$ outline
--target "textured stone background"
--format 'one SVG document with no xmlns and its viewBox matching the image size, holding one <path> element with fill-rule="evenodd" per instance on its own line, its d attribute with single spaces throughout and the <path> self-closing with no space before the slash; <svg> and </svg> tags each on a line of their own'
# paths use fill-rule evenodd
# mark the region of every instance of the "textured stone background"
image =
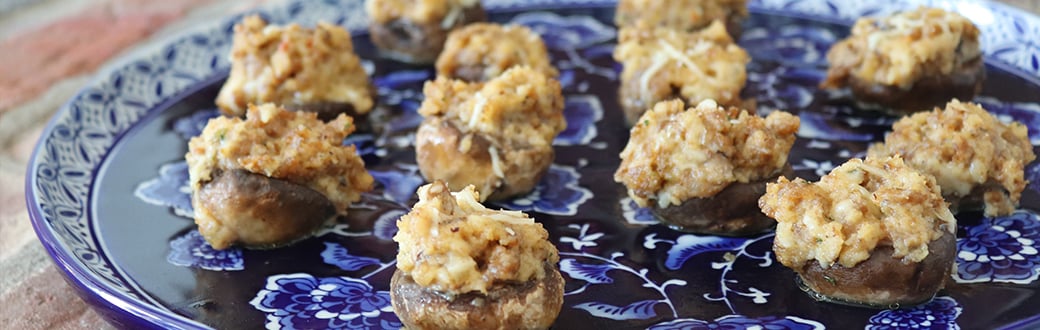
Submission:
<svg viewBox="0 0 1040 330">
<path fill-rule="evenodd" d="M 90 329 L 111 328 L 103 320 L 75 295 L 46 254 L 31 228 L 25 207 L 24 186 L 26 164 L 37 139 L 50 116 L 97 72 L 115 59 L 162 43 L 187 27 L 205 24 L 273 0 L 0 0 L 0 75 L 0 329 Z M 1040 14 L 1040 0 L 1000 0 L 1005 3 Z"/>
</svg>

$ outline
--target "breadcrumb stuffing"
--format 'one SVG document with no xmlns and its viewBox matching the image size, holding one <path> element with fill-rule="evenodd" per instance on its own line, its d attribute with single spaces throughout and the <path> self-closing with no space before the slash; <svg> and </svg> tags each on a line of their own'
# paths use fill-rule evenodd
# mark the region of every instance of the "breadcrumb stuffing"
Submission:
<svg viewBox="0 0 1040 330">
<path fill-rule="evenodd" d="M 476 132 L 491 140 L 499 149 L 505 149 L 507 145 L 513 145 L 527 147 L 538 146 L 550 146 L 555 136 L 566 128 L 566 123 L 562 113 L 563 107 L 563 96 L 558 82 L 542 73 L 527 66 L 518 66 L 508 70 L 500 76 L 485 83 L 469 83 L 442 77 L 426 83 L 424 87 L 425 98 L 418 112 L 425 117 L 441 116 L 447 119 L 464 133 Z"/>
<path fill-rule="evenodd" d="M 376 23 L 384 24 L 394 20 L 404 18 L 419 24 L 426 24 L 439 21 L 447 27 L 453 26 L 451 20 L 453 16 L 460 16 L 463 10 L 479 4 L 479 0 L 366 0 L 366 10 L 370 18 Z"/>
<path fill-rule="evenodd" d="M 320 21 L 314 29 L 305 29 L 297 24 L 282 26 L 269 25 L 258 16 L 253 15 L 245 18 L 235 26 L 232 50 L 230 55 L 231 71 L 215 102 L 225 114 L 239 116 L 245 113 L 247 105 L 271 102 L 283 105 L 304 105 L 316 103 L 338 103 L 349 104 L 358 115 L 368 113 L 374 105 L 369 79 L 361 65 L 360 59 L 354 52 L 350 34 L 341 27 Z"/>
<path fill-rule="evenodd" d="M 722 24 L 716 21 L 703 30 L 692 32 L 687 32 L 666 28 L 640 26 L 622 28 L 619 34 L 619 43 L 614 52 L 614 58 L 623 65 L 620 94 L 622 105 L 627 108 L 642 110 L 652 107 L 654 103 L 679 96 L 691 105 L 710 99 L 722 105 L 738 106 L 742 104 L 740 93 L 746 83 L 746 66 L 751 60 L 746 51 L 734 43 Z"/>
<path fill-rule="evenodd" d="M 862 81 L 908 89 L 917 81 L 925 77 L 949 75 L 964 64 L 978 59 L 982 54 L 979 44 L 979 30 L 970 20 L 956 13 L 936 8 L 920 7 L 916 9 L 880 18 L 865 17 L 857 20 L 849 37 L 835 44 L 826 56 L 830 65 L 827 77 L 821 86 L 829 88 L 839 88 L 845 86 L 847 80 L 854 77 Z"/>
<path fill-rule="evenodd" d="M 901 119 L 893 125 L 893 131 L 886 136 L 884 143 L 873 144 L 868 151 L 868 158 L 881 158 L 892 155 L 901 155 L 911 167 L 935 177 L 944 195 L 959 198 L 969 195 L 977 187 L 988 185 L 985 189 L 985 215 L 993 216 L 1010 214 L 1018 204 L 1027 182 L 1024 177 L 1024 167 L 1036 158 L 1029 140 L 1026 126 L 1017 122 L 1003 123 L 978 104 L 953 100 L 943 109 L 936 108 L 932 111 L 918 113 Z"/>
<path fill-rule="evenodd" d="M 688 110 L 681 100 L 673 100 L 658 103 L 641 117 L 631 131 L 629 142 L 620 154 L 622 161 L 614 176 L 615 181 L 622 183 L 628 188 L 628 194 L 641 206 L 647 207 L 654 199 L 660 208 L 680 204 L 687 199 L 712 197 L 734 182 L 746 183 L 778 175 L 785 165 L 800 123 L 798 117 L 784 111 L 775 111 L 764 118 L 737 108 L 722 108 L 709 99 Z"/>
<path fill-rule="evenodd" d="M 520 211 L 492 210 L 480 205 L 478 194 L 472 185 L 459 192 L 451 192 L 443 182 L 438 181 L 418 188 L 419 199 L 410 212 L 397 220 L 398 232 L 393 239 L 398 242 L 397 267 L 410 276 L 420 285 L 451 296 L 471 292 L 479 292 L 485 294 L 496 285 L 522 283 L 529 281 L 538 281 L 545 277 L 545 263 L 555 264 L 559 261 L 558 251 L 548 239 L 548 233 L 541 225 Z"/>
<path fill-rule="evenodd" d="M 791 181 L 781 176 L 776 183 L 767 184 L 767 193 L 758 201 L 762 212 L 778 221 L 773 250 L 781 263 L 793 269 L 801 269 L 805 263 L 814 260 L 824 269 L 836 263 L 849 269 L 869 258 L 876 246 L 892 246 L 894 258 L 901 258 L 906 262 L 919 262 L 929 255 L 928 244 L 946 233 L 955 234 L 956 221 L 942 197 L 938 186 L 931 176 L 919 173 L 897 156 L 883 159 L 853 159 L 834 169 L 817 183 L 811 183 L 799 178 Z"/>
<path fill-rule="evenodd" d="M 457 77 L 456 70 L 470 68 L 483 68 L 480 81 L 485 81 L 500 75 L 509 68 L 524 64 L 553 78 L 559 73 L 552 65 L 546 48 L 540 36 L 523 25 L 502 25 L 490 23 L 474 23 L 453 31 L 449 34 L 443 50 L 435 64 L 439 76 Z"/>
<path fill-rule="evenodd" d="M 189 150 L 185 157 L 189 167 L 189 184 L 197 192 L 202 184 L 211 180 L 213 171 L 242 169 L 255 173 L 304 185 L 323 194 L 333 203 L 340 214 L 345 214 L 350 203 L 360 200 L 362 192 L 372 190 L 373 179 L 366 169 L 354 146 L 342 146 L 343 139 L 355 129 L 352 118 L 342 114 L 333 121 L 322 123 L 313 113 L 291 112 L 269 103 L 258 106 L 249 105 L 245 119 L 224 117 L 213 118 L 208 122 L 200 136 L 192 138 L 189 142 Z"/>
<path fill-rule="evenodd" d="M 708 25 L 713 21 L 725 21 L 734 18 L 741 19 L 748 16 L 747 0 L 701 0 L 697 1 L 683 0 L 619 0 L 616 11 L 615 22 L 617 26 L 622 27 L 635 25 L 641 23 L 648 25 L 664 27 L 681 30 L 689 30 L 702 28 Z"/>
</svg>

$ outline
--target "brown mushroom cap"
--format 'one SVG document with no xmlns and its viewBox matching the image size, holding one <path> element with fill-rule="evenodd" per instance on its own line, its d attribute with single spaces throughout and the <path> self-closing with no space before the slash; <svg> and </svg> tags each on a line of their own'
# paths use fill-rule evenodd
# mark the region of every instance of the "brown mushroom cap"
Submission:
<svg viewBox="0 0 1040 330">
<path fill-rule="evenodd" d="M 928 244 L 929 254 L 919 262 L 906 262 L 901 258 L 892 258 L 893 248 L 889 246 L 878 246 L 868 259 L 850 268 L 845 267 L 837 263 L 828 268 L 824 268 L 815 260 L 808 262 L 800 269 L 796 269 L 805 290 L 810 290 L 813 297 L 817 299 L 849 304 L 883 308 L 898 308 L 927 302 L 942 288 L 952 269 L 956 250 L 956 240 L 952 233 L 946 233 Z"/>
<path fill-rule="evenodd" d="M 223 249 L 235 243 L 247 247 L 272 247 L 288 244 L 308 236 L 336 215 L 336 209 L 332 202 L 322 194 L 306 186 L 253 173 L 241 169 L 235 170 L 214 172 L 212 181 L 204 183 L 193 196 L 193 204 L 203 212 L 215 215 L 208 221 L 197 221 L 201 233 L 214 248 Z"/>
<path fill-rule="evenodd" d="M 970 100 L 981 91 L 985 76 L 985 66 L 981 58 L 965 63 L 948 75 L 928 76 L 916 81 L 910 89 L 903 89 L 898 86 L 884 85 L 862 80 L 854 76 L 849 77 L 848 84 L 850 89 L 862 108 L 873 109 L 896 115 L 902 115 L 922 111 L 927 111 L 935 107 L 941 107 L 952 99 Z"/>
<path fill-rule="evenodd" d="M 771 229 L 776 225 L 776 221 L 762 213 L 757 204 L 759 199 L 766 191 L 766 186 L 768 182 L 776 181 L 780 174 L 771 177 L 747 183 L 735 182 L 730 185 L 712 197 L 687 199 L 683 203 L 662 208 L 651 206 L 650 211 L 662 221 L 680 230 L 698 233 L 739 236 L 756 234 Z M 783 174 L 787 176 L 794 176 L 788 164 L 784 169 Z"/>
<path fill-rule="evenodd" d="M 476 186 L 482 198 L 487 195 L 486 200 L 501 200 L 523 194 L 531 191 L 547 171 L 555 156 L 552 147 L 533 147 L 501 150 L 493 149 L 498 155 L 492 155 L 492 143 L 480 134 L 463 133 L 450 122 L 441 118 L 429 118 L 420 125 L 416 137 L 416 158 L 422 175 L 429 180 L 444 180 L 452 191 L 460 190 L 471 184 Z M 493 157 L 498 157 L 502 176 L 497 176 Z"/>
<path fill-rule="evenodd" d="M 369 27 L 370 36 L 373 43 L 387 56 L 396 60 L 417 64 L 426 64 L 433 63 L 441 52 L 450 31 L 455 28 L 474 22 L 486 21 L 486 13 L 478 0 L 473 6 L 464 7 L 452 25 L 447 27 L 443 26 L 443 20 L 435 20 L 428 22 L 419 22 L 403 17 L 394 19 L 381 23 L 374 19 Z"/>
<path fill-rule="evenodd" d="M 545 276 L 539 281 L 501 285 L 488 291 L 488 294 L 470 293 L 450 297 L 421 286 L 413 281 L 410 277 L 399 270 L 395 272 L 391 280 L 391 301 L 396 313 L 406 328 L 413 329 L 545 329 L 552 325 L 561 310 L 563 299 L 564 281 L 560 273 L 553 264 L 545 263 Z"/>
</svg>

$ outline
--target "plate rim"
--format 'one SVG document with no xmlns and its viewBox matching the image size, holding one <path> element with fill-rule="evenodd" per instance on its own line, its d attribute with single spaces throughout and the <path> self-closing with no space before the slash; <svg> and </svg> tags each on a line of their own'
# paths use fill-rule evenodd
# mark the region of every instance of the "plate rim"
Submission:
<svg viewBox="0 0 1040 330">
<path fill-rule="evenodd" d="M 117 73 L 143 59 L 149 58 L 193 37 L 203 35 L 212 36 L 237 21 L 241 16 L 253 13 L 268 15 L 282 13 L 293 7 L 317 5 L 304 0 L 294 0 L 227 16 L 221 19 L 158 41 L 155 46 L 115 58 L 110 65 L 102 69 L 71 98 L 60 107 L 48 121 L 31 153 L 26 171 L 25 189 L 26 205 L 31 224 L 39 240 L 66 280 L 75 290 L 78 295 L 103 315 L 107 321 L 123 326 L 143 327 L 210 328 L 204 324 L 145 302 L 113 287 L 101 279 L 69 249 L 64 240 L 56 235 L 55 229 L 45 216 L 39 197 L 39 172 L 43 163 L 42 154 L 61 119 L 69 116 L 75 103 L 85 97 L 90 90 L 113 79 Z M 94 228 L 93 196 L 97 175 L 103 168 L 109 155 L 119 140 L 145 120 L 164 109 L 201 83 L 226 74 L 220 72 L 227 68 L 218 66 L 209 75 L 197 78 L 186 87 L 167 96 L 151 106 L 147 106 L 120 131 L 113 137 L 96 164 L 90 164 L 85 200 L 81 203 L 84 225 L 92 235 L 84 238 L 101 243 Z M 919 5 L 931 5 L 946 8 L 964 3 L 980 5 L 1003 14 L 1015 16 L 1040 32 L 1040 16 L 995 1 L 953 0 L 901 0 L 883 4 L 888 9 L 915 7 Z M 831 3 L 827 0 L 752 0 L 748 7 L 753 11 L 849 25 L 850 19 L 841 15 L 831 17 L 793 10 L 785 6 L 794 3 Z M 484 0 L 489 10 L 504 11 L 516 9 L 593 7 L 614 4 L 612 0 L 576 0 L 564 1 L 542 0 Z M 985 61 L 1033 83 L 1040 84 L 1040 67 L 1035 72 L 1003 58 L 990 57 Z M 1031 317 L 1009 324 L 1004 328 L 1017 328 L 1040 323 L 1040 313 Z M 367 24 L 366 18 L 346 23 L 352 34 L 360 33 L 358 27 Z M 117 278 L 125 282 L 134 282 L 116 273 Z M 95 246 L 100 253 L 100 246 Z"/>
</svg>

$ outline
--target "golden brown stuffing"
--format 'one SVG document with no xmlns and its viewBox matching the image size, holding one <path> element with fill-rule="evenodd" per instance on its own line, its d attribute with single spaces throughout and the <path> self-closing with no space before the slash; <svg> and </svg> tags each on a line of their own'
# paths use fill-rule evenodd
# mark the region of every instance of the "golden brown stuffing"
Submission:
<svg viewBox="0 0 1040 330">
<path fill-rule="evenodd" d="M 449 35 L 443 50 L 436 62 L 436 68 L 439 75 L 458 79 L 462 70 L 480 70 L 468 74 L 483 78 L 471 80 L 485 81 L 500 75 L 509 68 L 520 65 L 526 65 L 551 77 L 557 76 L 557 70 L 551 65 L 549 56 L 541 37 L 526 27 L 519 25 L 502 25 L 490 23 L 474 23 L 453 31 Z"/>
<path fill-rule="evenodd" d="M 953 100 L 942 109 L 919 113 L 901 119 L 893 125 L 893 131 L 886 136 L 884 143 L 872 145 L 868 152 L 868 158 L 881 158 L 891 155 L 901 155 L 910 166 L 935 177 L 944 195 L 958 197 L 968 196 L 977 187 L 994 183 L 984 191 L 985 213 L 989 216 L 1010 214 L 1018 203 L 1026 183 L 1024 176 L 1024 167 L 1035 159 L 1025 126 L 1016 122 L 1005 124 L 977 104 Z"/>
<path fill-rule="evenodd" d="M 642 23 L 653 26 L 658 26 L 682 30 L 691 30 L 703 28 L 713 21 L 724 21 L 744 18 L 748 16 L 747 0 L 701 0 L 697 1 L 685 0 L 620 0 L 617 5 L 615 20 L 617 26 L 622 27 L 630 26 Z"/>
<path fill-rule="evenodd" d="M 478 194 L 472 185 L 459 192 L 452 193 L 443 182 L 438 181 L 419 188 L 418 193 L 419 199 L 410 212 L 397 221 L 398 232 L 393 239 L 399 244 L 397 267 L 410 276 L 418 284 L 449 295 L 477 292 L 485 294 L 496 284 L 511 284 L 541 280 L 545 275 L 545 263 L 555 264 L 559 258 L 557 250 L 548 240 L 548 232 L 531 218 L 519 211 L 491 210 L 480 204 Z"/>
<path fill-rule="evenodd" d="M 354 146 L 342 146 L 343 139 L 355 129 L 351 117 L 342 115 L 327 123 L 322 123 L 313 113 L 291 112 L 269 103 L 258 106 L 250 106 L 244 118 L 217 117 L 209 121 L 200 136 L 190 139 L 189 150 L 185 157 L 189 166 L 189 184 L 196 192 L 203 183 L 210 181 L 213 171 L 242 169 L 255 173 L 304 185 L 324 195 L 333 203 L 340 214 L 345 214 L 350 203 L 360 200 L 360 194 L 372 188 L 373 179 L 368 173 Z"/>
<path fill-rule="evenodd" d="M 653 106 L 656 102 L 678 97 L 691 104 L 711 99 L 722 105 L 733 106 L 743 105 L 739 95 L 746 82 L 746 66 L 751 59 L 742 48 L 735 44 L 721 23 L 717 22 L 698 32 L 686 32 L 665 28 L 632 27 L 622 28 L 619 35 L 619 43 L 614 52 L 614 58 L 624 66 L 621 75 L 620 99 L 631 121 L 638 118 L 638 114 Z"/>
<path fill-rule="evenodd" d="M 465 8 L 472 7 L 479 4 L 479 0 L 366 0 L 366 9 L 371 19 L 378 24 L 384 24 L 396 19 L 405 18 L 417 24 L 423 24 L 440 21 L 442 26 L 446 28 L 454 26 L 454 19 L 459 17 Z"/>
<path fill-rule="evenodd" d="M 891 246 L 894 250 L 892 257 L 909 262 L 919 262 L 929 255 L 928 244 L 946 233 L 956 233 L 956 221 L 940 193 L 940 189 L 931 176 L 920 173 L 905 164 L 902 159 L 897 156 L 883 159 L 853 159 L 834 169 L 817 183 L 811 183 L 798 178 L 792 181 L 782 177 L 775 183 L 767 184 L 767 192 L 759 201 L 762 212 L 778 221 L 773 251 L 781 263 L 794 269 L 801 269 L 805 263 L 814 260 L 824 269 L 836 263 L 846 268 L 850 268 L 869 258 L 877 246 Z"/>
<path fill-rule="evenodd" d="M 486 136 L 511 141 L 519 145 L 530 146 L 550 146 L 554 137 L 567 126 L 562 113 L 563 99 L 559 83 L 530 67 L 522 66 L 509 69 L 502 75 L 486 83 L 469 83 L 440 77 L 424 86 L 425 100 L 418 111 L 424 116 L 443 116 L 454 123 L 465 132 L 478 132 Z"/>
<path fill-rule="evenodd" d="M 641 117 L 632 129 L 629 143 L 621 153 L 622 161 L 613 178 L 627 187 L 629 195 L 641 206 L 649 206 L 651 200 L 656 200 L 657 206 L 662 208 L 680 204 L 687 199 L 711 197 L 734 182 L 746 183 L 777 175 L 783 169 L 800 123 L 798 117 L 782 111 L 776 111 L 763 118 L 737 108 L 722 108 L 709 99 L 688 110 L 682 101 L 674 100 L 658 103 Z"/>
<path fill-rule="evenodd" d="M 286 106 L 322 103 L 349 104 L 358 115 L 371 111 L 373 103 L 369 80 L 361 65 L 360 59 L 354 53 L 350 34 L 343 27 L 320 22 L 315 29 L 305 29 L 296 24 L 285 26 L 270 26 L 256 15 L 245 17 L 241 23 L 236 24 L 231 55 L 231 72 L 215 102 L 225 114 L 239 116 L 245 113 L 247 105 L 271 102 Z"/>
<path fill-rule="evenodd" d="M 948 75 L 967 63 L 977 59 L 982 55 L 979 45 L 979 30 L 970 20 L 956 13 L 936 8 L 921 7 L 917 9 L 881 18 L 862 18 L 856 21 L 850 36 L 834 45 L 827 55 L 830 66 L 826 80 L 822 83 L 822 87 L 837 88 L 844 87 L 848 79 L 854 78 L 862 81 L 908 89 L 921 78 Z"/>
</svg>

